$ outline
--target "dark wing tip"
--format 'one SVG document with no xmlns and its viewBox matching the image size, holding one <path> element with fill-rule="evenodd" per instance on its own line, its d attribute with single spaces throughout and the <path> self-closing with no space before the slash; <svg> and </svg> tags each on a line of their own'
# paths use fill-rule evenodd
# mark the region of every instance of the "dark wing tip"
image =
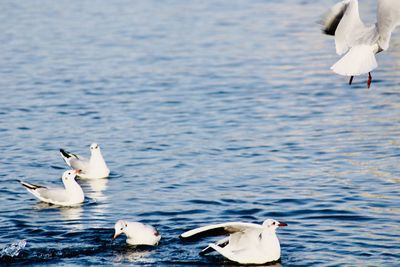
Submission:
<svg viewBox="0 0 400 267">
<path fill-rule="evenodd" d="M 344 4 L 341 8 L 336 14 L 331 10 L 324 16 L 322 32 L 325 34 L 329 35 L 334 36 L 337 28 L 346 11 L 348 4 Z"/>
<path fill-rule="evenodd" d="M 33 190 L 37 188 L 35 186 L 28 183 L 24 182 L 20 180 L 19 182 L 23 185 L 22 186 L 26 187 L 24 188 L 32 189 Z"/>
<path fill-rule="evenodd" d="M 20 180 L 18 181 L 25 187 L 29 189 L 34 190 L 40 188 L 46 188 L 45 186 L 37 185 L 24 182 Z"/>
<path fill-rule="evenodd" d="M 62 155 L 66 158 L 70 158 L 71 156 L 72 155 L 68 154 L 68 152 L 61 148 L 59 149 L 61 150 L 59 150 Z"/>
</svg>

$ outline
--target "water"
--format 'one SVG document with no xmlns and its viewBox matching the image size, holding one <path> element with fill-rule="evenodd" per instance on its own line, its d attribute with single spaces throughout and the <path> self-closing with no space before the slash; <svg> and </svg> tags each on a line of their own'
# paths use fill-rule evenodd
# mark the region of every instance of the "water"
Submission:
<svg viewBox="0 0 400 267">
<path fill-rule="evenodd" d="M 209 265 L 230 264 L 219 257 L 200 257 L 197 252 L 213 239 L 184 244 L 177 238 L 183 231 L 209 223 L 232 221 L 262 222 L 266 217 L 288 222 L 289 226 L 278 231 L 282 247 L 282 266 L 397 266 L 400 260 L 400 203 L 399 199 L 400 117 L 400 39 L 398 30 L 393 36 L 391 50 L 378 56 L 380 66 L 373 74 L 374 81 L 370 90 L 366 89 L 366 77 L 356 77 L 354 86 L 348 87 L 346 78 L 333 75 L 328 68 L 337 60 L 332 38 L 321 35 L 317 23 L 319 15 L 335 1 L 288 0 L 270 1 L 4 1 L 0 2 L 0 67 L 0 152 L 0 190 L 1 194 L 0 247 L 0 263 L 56 265 Z M 18 183 L 17 179 L 53 186 L 61 185 L 60 176 L 66 168 L 58 152 L 59 147 L 88 156 L 91 142 L 98 142 L 112 172 L 108 180 L 80 182 L 86 194 L 85 204 L 76 208 L 59 208 L 40 203 Z M 162 235 L 161 245 L 153 249 L 135 249 L 126 245 L 123 237 L 112 242 L 113 226 L 117 219 L 137 220 L 157 226 Z M 362 16 L 373 22 L 376 2 L 369 0 L 361 4 Z"/>
</svg>

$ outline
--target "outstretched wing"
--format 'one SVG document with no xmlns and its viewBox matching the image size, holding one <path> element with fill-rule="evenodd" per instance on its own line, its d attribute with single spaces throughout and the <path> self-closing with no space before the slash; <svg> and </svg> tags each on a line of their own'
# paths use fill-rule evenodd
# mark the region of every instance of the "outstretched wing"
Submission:
<svg viewBox="0 0 400 267">
<path fill-rule="evenodd" d="M 205 226 L 201 227 L 185 232 L 179 236 L 183 239 L 196 239 L 205 237 L 210 236 L 214 236 L 225 235 L 237 232 L 243 232 L 249 229 L 262 229 L 262 226 L 257 224 L 240 222 L 227 222 L 229 223 L 224 223 Z"/>
<path fill-rule="evenodd" d="M 65 202 L 66 202 L 70 199 L 65 189 L 58 188 L 54 189 L 55 188 L 50 189 L 46 188 L 40 188 L 34 191 L 38 192 L 37 193 L 36 197 L 37 196 L 40 200 L 51 203 L 55 204 L 59 204 Z"/>
<path fill-rule="evenodd" d="M 360 42 L 360 37 L 364 34 L 367 29 L 361 20 L 359 13 L 358 4 L 358 0 L 345 0 L 333 6 L 326 16 L 323 29 L 324 32 L 330 35 L 335 35 L 335 40 L 336 50 L 337 54 L 341 55 L 345 53 L 353 46 Z"/>
<path fill-rule="evenodd" d="M 378 0 L 377 17 L 377 23 L 379 34 L 379 38 L 378 43 L 381 49 L 385 50 L 389 48 L 389 44 L 392 32 L 396 27 L 400 25 L 400 0 Z"/>
<path fill-rule="evenodd" d="M 323 21 L 322 22 L 323 26 L 322 30 L 325 34 L 329 35 L 334 36 L 337 28 L 349 4 L 349 0 L 345 1 L 343 1 L 336 4 L 327 12 L 324 15 Z"/>
<path fill-rule="evenodd" d="M 65 189 L 58 188 L 54 189 L 46 188 L 48 187 L 33 184 L 21 181 L 19 181 L 27 190 L 39 199 L 45 202 L 51 203 L 55 204 L 64 202 L 68 200 L 68 196 L 65 190 Z"/>
</svg>

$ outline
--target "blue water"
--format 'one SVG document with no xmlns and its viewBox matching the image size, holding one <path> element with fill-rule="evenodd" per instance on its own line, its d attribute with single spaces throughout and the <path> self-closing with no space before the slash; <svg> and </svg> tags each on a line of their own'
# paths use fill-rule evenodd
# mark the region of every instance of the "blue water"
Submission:
<svg viewBox="0 0 400 267">
<path fill-rule="evenodd" d="M 231 264 L 218 257 L 202 257 L 197 254 L 211 240 L 183 243 L 177 238 L 183 231 L 206 224 L 228 221 L 259 222 L 271 218 L 287 222 L 290 226 L 279 230 L 282 252 L 282 266 L 398 266 L 400 258 L 400 35 L 398 30 L 393 36 L 390 50 L 377 56 L 380 66 L 373 74 L 374 81 L 370 90 L 366 89 L 366 77 L 356 77 L 354 85 L 349 88 L 346 78 L 332 74 L 329 68 L 337 59 L 332 38 L 320 34 L 319 17 L 334 1 L 291 0 L 187 1 L 177 0 L 155 1 L 20 1 L 2 0 L 0 4 L 0 153 L 0 263 L 51 265 L 208 265 Z M 66 167 L 58 152 L 59 147 L 88 156 L 91 142 L 99 142 L 111 172 L 110 179 L 97 181 L 79 181 L 87 195 L 84 204 L 76 208 L 59 208 L 40 203 L 18 183 L 17 179 L 52 186 L 61 186 L 60 176 Z M 112 242 L 113 226 L 118 219 L 136 220 L 154 225 L 162 234 L 161 245 L 153 249 L 135 249 L 125 244 L 124 237 Z M 375 0 L 360 3 L 364 19 L 374 22 Z"/>
</svg>

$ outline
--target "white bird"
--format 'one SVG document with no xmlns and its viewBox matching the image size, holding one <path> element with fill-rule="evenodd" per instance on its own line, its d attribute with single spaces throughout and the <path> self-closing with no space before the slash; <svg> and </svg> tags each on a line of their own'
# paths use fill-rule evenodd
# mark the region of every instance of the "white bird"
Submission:
<svg viewBox="0 0 400 267">
<path fill-rule="evenodd" d="M 160 242 L 161 236 L 159 232 L 152 226 L 148 225 L 138 222 L 129 222 L 124 220 L 120 220 L 116 222 L 115 227 L 115 233 L 113 239 L 117 238 L 120 234 L 124 233 L 127 237 L 126 242 L 131 245 L 144 245 L 155 246 Z"/>
<path fill-rule="evenodd" d="M 26 182 L 20 181 L 21 184 L 31 193 L 41 201 L 56 205 L 65 206 L 73 206 L 82 203 L 84 200 L 84 193 L 82 189 L 75 179 L 76 175 L 76 170 L 68 170 L 63 173 L 62 180 L 65 188 L 48 188 L 44 186 L 31 184 Z"/>
<path fill-rule="evenodd" d="M 188 239 L 217 235 L 229 234 L 229 236 L 218 241 L 214 244 L 210 244 L 199 253 L 203 255 L 213 251 L 217 251 L 221 255 L 230 260 L 242 264 L 264 264 L 279 261 L 281 252 L 279 240 L 276 234 L 276 230 L 278 227 L 287 226 L 287 224 L 271 219 L 266 219 L 262 225 L 250 223 L 234 222 L 211 225 L 200 227 L 186 232 L 180 235 L 180 239 Z"/>
<path fill-rule="evenodd" d="M 374 55 L 388 49 L 391 35 L 395 28 L 400 25 L 400 0 L 377 0 L 377 23 L 367 26 L 361 21 L 358 6 L 358 0 L 345 0 L 333 6 L 326 14 L 323 24 L 323 32 L 328 35 L 333 35 L 335 38 L 336 52 L 340 55 L 346 53 L 341 59 L 334 64 L 331 68 L 335 73 L 346 76 L 351 76 L 348 84 L 351 84 L 355 75 L 359 75 L 367 73 L 369 75 L 367 84 L 369 89 L 372 81 L 371 71 L 378 66 Z"/>
<path fill-rule="evenodd" d="M 105 178 L 109 176 L 110 170 L 109 170 L 101 153 L 99 144 L 94 143 L 90 145 L 91 156 L 89 160 L 79 155 L 68 152 L 61 148 L 60 151 L 61 155 L 67 164 L 72 168 L 79 171 L 78 176 L 82 178 L 91 179 Z"/>
</svg>

